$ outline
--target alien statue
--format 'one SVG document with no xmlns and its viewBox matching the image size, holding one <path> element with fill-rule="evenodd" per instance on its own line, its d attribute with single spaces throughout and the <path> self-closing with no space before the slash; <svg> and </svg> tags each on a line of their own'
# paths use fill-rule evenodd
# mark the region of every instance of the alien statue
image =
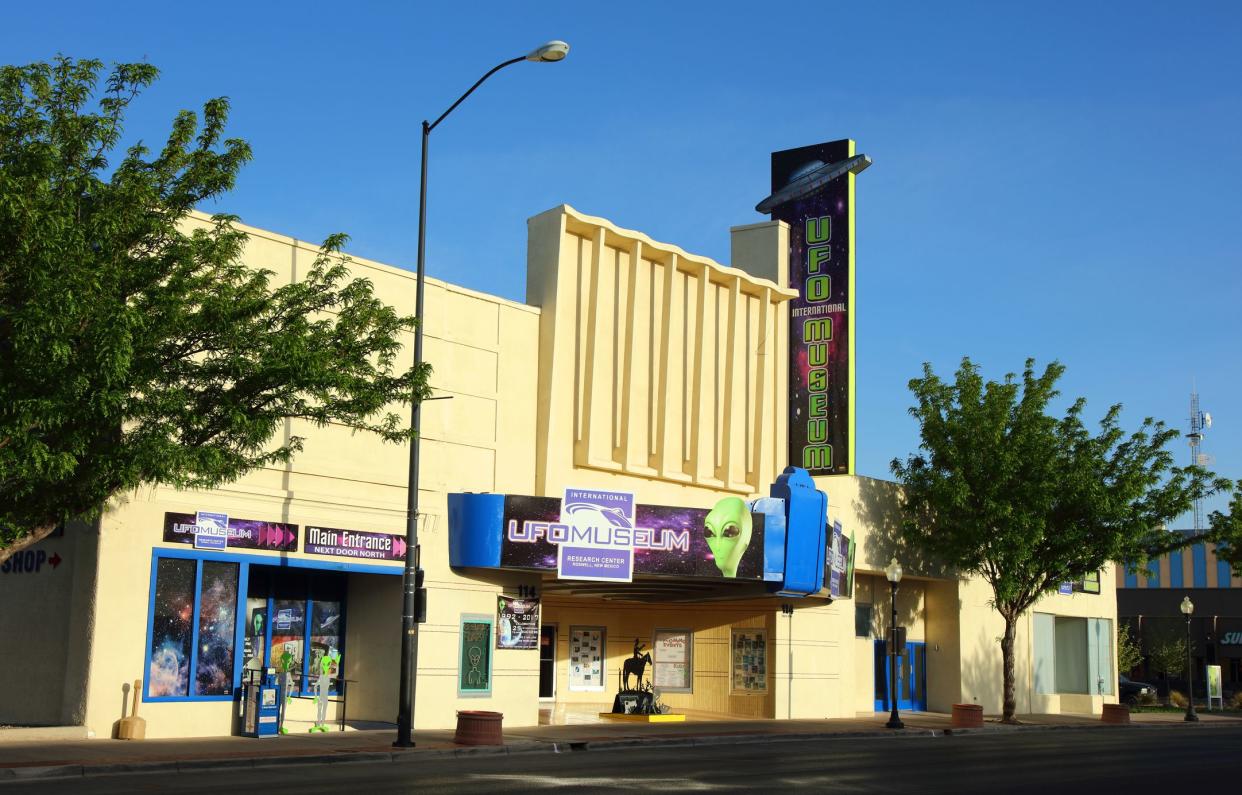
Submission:
<svg viewBox="0 0 1242 795">
<path fill-rule="evenodd" d="M 317 710 L 316 724 L 308 731 L 313 732 L 327 732 L 326 719 L 332 675 L 338 670 L 341 657 L 337 649 L 331 648 L 319 660 L 319 670 L 315 685 L 315 695 Z"/>
<path fill-rule="evenodd" d="M 705 518 L 704 534 L 716 564 L 725 578 L 736 578 L 738 567 L 751 541 L 753 529 L 753 521 L 748 505 L 739 497 L 727 497 L 718 501 Z"/>
</svg>

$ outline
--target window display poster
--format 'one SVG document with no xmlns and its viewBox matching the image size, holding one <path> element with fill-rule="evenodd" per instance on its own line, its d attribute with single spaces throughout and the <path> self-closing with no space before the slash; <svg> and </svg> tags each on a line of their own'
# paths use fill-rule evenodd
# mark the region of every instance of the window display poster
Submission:
<svg viewBox="0 0 1242 795">
<path fill-rule="evenodd" d="M 691 633 L 685 630 L 657 630 L 654 637 L 653 648 L 653 682 L 655 686 L 668 690 L 690 690 L 692 686 L 690 656 Z"/>
<path fill-rule="evenodd" d="M 749 629 L 739 630 L 735 629 L 732 633 L 732 690 L 751 693 L 764 693 L 767 689 L 767 673 L 766 669 L 767 657 L 766 631 L 761 629 Z"/>
<path fill-rule="evenodd" d="M 490 692 L 492 621 L 486 617 L 478 619 L 463 619 L 460 632 L 461 640 L 458 689 L 461 694 L 486 694 Z"/>
<path fill-rule="evenodd" d="M 539 599 L 523 599 L 504 596 L 498 596 L 498 612 L 496 632 L 496 649 L 538 649 L 539 629 Z"/>
<path fill-rule="evenodd" d="M 569 666 L 569 690 L 588 691 L 599 691 L 604 689 L 603 670 L 605 631 L 602 627 L 571 628 L 568 662 Z"/>
<path fill-rule="evenodd" d="M 266 598 L 250 596 L 247 600 L 246 611 L 246 622 L 243 652 L 243 667 L 252 670 L 259 670 L 264 666 L 268 602 Z"/>
</svg>

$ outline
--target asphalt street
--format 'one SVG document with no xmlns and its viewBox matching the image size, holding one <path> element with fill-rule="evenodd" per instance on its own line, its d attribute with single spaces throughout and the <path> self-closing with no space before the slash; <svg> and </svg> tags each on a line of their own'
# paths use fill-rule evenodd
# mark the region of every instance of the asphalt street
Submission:
<svg viewBox="0 0 1242 795">
<path fill-rule="evenodd" d="M 704 746 L 641 746 L 612 750 L 461 757 L 410 758 L 401 762 L 364 762 L 179 773 L 146 773 L 2 784 L 0 793 L 212 793 L 231 792 L 348 793 L 376 795 L 383 793 L 475 793 L 665 791 L 696 792 L 750 792 L 1041 793 L 1175 793 L 1198 787 L 1230 792 L 1242 754 L 1242 728 L 1173 726 L 1156 728 L 1064 729 L 941 737 L 872 737 Z"/>
</svg>

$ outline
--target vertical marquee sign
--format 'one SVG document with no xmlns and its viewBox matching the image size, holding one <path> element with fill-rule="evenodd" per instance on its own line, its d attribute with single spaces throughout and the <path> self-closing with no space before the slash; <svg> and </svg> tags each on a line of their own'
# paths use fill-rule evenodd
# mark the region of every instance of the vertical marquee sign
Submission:
<svg viewBox="0 0 1242 795">
<path fill-rule="evenodd" d="M 871 161 L 855 156 L 855 142 L 847 139 L 772 153 L 772 196 L 759 206 L 761 211 L 771 211 L 772 218 L 790 224 L 789 253 L 790 286 L 800 294 L 790 303 L 789 388 L 789 464 L 805 468 L 813 475 L 845 474 L 853 471 L 854 384 L 853 375 L 854 333 L 853 307 L 854 273 L 854 177 Z"/>
</svg>

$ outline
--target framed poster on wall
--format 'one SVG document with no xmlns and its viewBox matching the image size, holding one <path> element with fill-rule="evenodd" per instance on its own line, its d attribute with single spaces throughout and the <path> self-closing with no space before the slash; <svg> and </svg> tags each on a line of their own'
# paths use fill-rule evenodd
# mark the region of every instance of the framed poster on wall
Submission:
<svg viewBox="0 0 1242 795">
<path fill-rule="evenodd" d="M 570 627 L 568 663 L 569 669 L 569 690 L 574 691 L 604 691 L 604 670 L 606 631 L 604 627 Z"/>
<path fill-rule="evenodd" d="M 767 692 L 767 633 L 765 629 L 732 629 L 731 634 L 731 691 L 741 693 L 762 694 Z"/>
<path fill-rule="evenodd" d="M 691 655 L 692 633 L 688 630 L 666 629 L 657 629 L 654 634 L 652 649 L 652 657 L 653 667 L 652 680 L 655 686 L 667 692 L 692 692 L 692 666 Z"/>
<path fill-rule="evenodd" d="M 460 640 L 458 692 L 459 696 L 489 696 L 491 692 L 493 619 L 489 616 L 477 615 L 463 615 L 460 620 Z"/>
</svg>

